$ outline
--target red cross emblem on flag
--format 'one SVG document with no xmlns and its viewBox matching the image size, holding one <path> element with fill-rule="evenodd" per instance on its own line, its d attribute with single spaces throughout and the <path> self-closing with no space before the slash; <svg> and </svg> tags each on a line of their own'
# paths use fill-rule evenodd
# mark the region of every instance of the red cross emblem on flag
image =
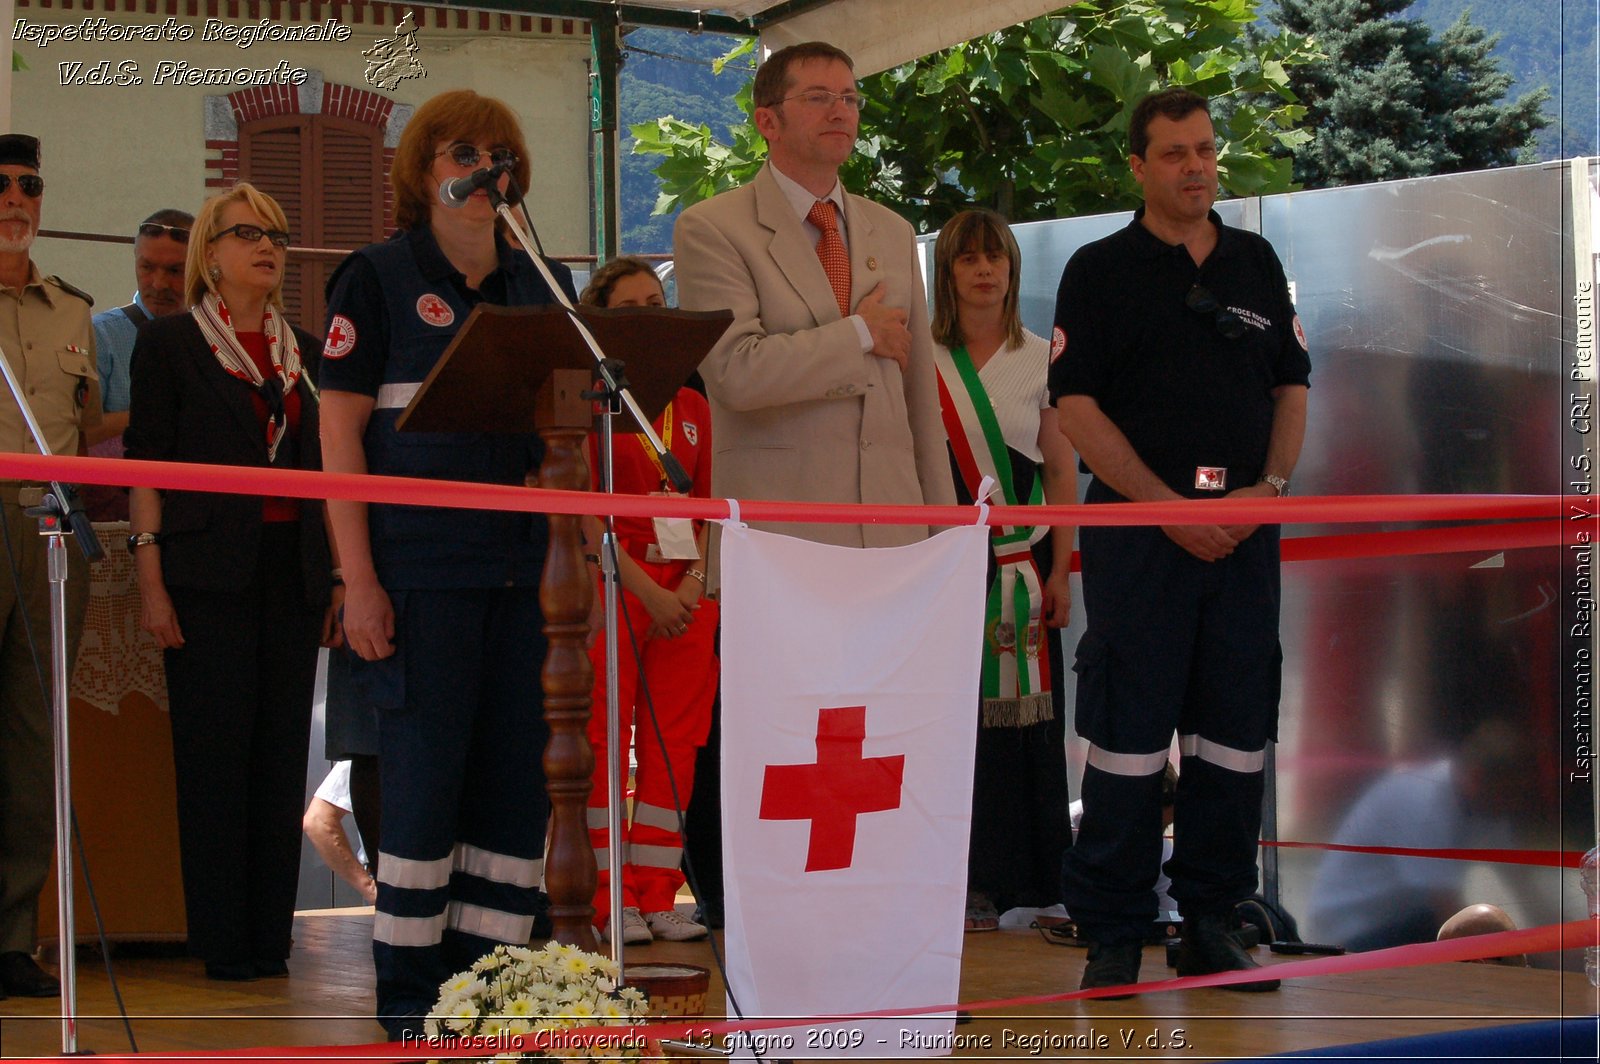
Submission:
<svg viewBox="0 0 1600 1064">
<path fill-rule="evenodd" d="M 866 706 L 820 708 L 816 738 L 817 762 L 810 764 L 770 765 L 765 768 L 759 818 L 765 820 L 809 820 L 811 824 L 805 872 L 839 869 L 852 865 L 858 815 L 896 809 L 900 807 L 905 755 L 863 758 Z"/>
</svg>

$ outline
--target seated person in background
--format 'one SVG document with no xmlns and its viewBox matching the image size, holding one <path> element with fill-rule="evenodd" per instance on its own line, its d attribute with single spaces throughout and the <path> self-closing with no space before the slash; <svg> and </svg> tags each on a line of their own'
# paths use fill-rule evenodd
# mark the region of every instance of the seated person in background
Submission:
<svg viewBox="0 0 1600 1064">
<path fill-rule="evenodd" d="M 715 642 L 718 617 L 716 600 L 705 598 L 707 525 L 699 520 L 616 518 L 620 583 L 618 701 L 624 752 L 630 728 L 636 727 L 636 789 L 622 858 L 623 943 L 646 944 L 657 938 L 678 941 L 704 938 L 708 928 L 675 911 L 674 898 L 683 882 L 681 820 L 692 790 L 697 753 L 707 739 L 718 678 Z M 599 869 L 594 920 L 608 938 L 610 903 L 605 645 L 599 638 L 590 647 L 596 682 L 589 734 L 596 764 L 589 804 L 590 835 Z M 706 398 L 684 386 L 656 420 L 653 428 L 692 478 L 692 495 L 710 496 L 711 420 Z M 599 268 L 579 298 L 583 304 L 610 308 L 666 305 L 661 283 L 645 261 L 624 256 Z M 657 494 L 672 491 L 658 457 L 645 439 L 623 427 L 614 436 L 615 489 L 618 493 Z M 598 440 L 591 433 L 589 454 L 593 486 L 599 487 Z M 600 550 L 600 521 L 585 521 L 590 554 Z"/>
<path fill-rule="evenodd" d="M 1517 727 L 1501 719 L 1480 724 L 1455 752 L 1428 762 L 1397 765 L 1378 778 L 1353 805 L 1331 837 L 1333 844 L 1357 847 L 1394 847 L 1423 850 L 1512 845 L 1510 829 L 1534 791 L 1526 785 L 1527 743 Z M 1325 853 L 1312 882 L 1307 918 L 1308 937 L 1359 952 L 1433 940 L 1438 928 L 1469 899 L 1463 896 L 1469 862 L 1434 857 L 1346 851 Z"/>
<path fill-rule="evenodd" d="M 1436 940 L 1441 942 L 1454 939 L 1473 937 L 1517 930 L 1516 924 L 1504 910 L 1495 905 L 1479 903 L 1464 908 L 1449 918 L 1439 930 Z M 1528 960 L 1524 953 L 1504 956 L 1480 958 L 1471 962 L 1520 967 L 1528 967 Z"/>
<path fill-rule="evenodd" d="M 361 894 L 364 901 L 370 905 L 376 902 L 377 888 L 359 832 L 353 848 L 344 828 L 343 819 L 352 812 L 350 781 L 351 761 L 345 760 L 336 763 L 319 786 L 305 812 L 302 822 L 304 832 L 326 865 L 336 874 Z"/>
</svg>

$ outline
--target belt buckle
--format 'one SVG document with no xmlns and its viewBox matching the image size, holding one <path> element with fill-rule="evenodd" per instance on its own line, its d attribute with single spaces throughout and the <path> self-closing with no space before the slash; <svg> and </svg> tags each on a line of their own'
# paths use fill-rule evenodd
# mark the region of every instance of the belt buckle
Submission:
<svg viewBox="0 0 1600 1064">
<path fill-rule="evenodd" d="M 1227 469 L 1223 467 L 1197 466 L 1195 476 L 1195 490 L 1202 491 L 1226 491 L 1226 481 Z"/>
</svg>

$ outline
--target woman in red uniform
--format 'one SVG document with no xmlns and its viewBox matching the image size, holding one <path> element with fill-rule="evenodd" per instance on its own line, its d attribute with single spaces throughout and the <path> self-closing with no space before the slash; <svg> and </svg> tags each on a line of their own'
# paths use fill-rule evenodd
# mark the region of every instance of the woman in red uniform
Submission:
<svg viewBox="0 0 1600 1064">
<path fill-rule="evenodd" d="M 635 788 L 631 822 L 625 825 L 623 876 L 623 939 L 626 944 L 702 939 L 708 929 L 674 910 L 675 893 L 682 884 L 680 819 L 691 794 L 696 753 L 706 740 L 718 676 L 714 644 L 718 615 L 716 601 L 704 598 L 707 531 L 704 521 L 618 517 L 615 521 L 622 588 L 618 625 L 620 654 L 618 696 L 623 737 L 637 723 Z M 711 418 L 705 397 L 691 388 L 682 388 L 652 426 L 692 478 L 691 495 L 710 497 Z M 608 935 L 610 905 L 607 800 L 604 642 L 598 639 L 591 651 L 597 679 L 589 735 L 597 768 L 590 797 L 589 826 L 600 874 L 595 903 L 597 925 Z M 623 256 L 597 270 L 579 301 L 599 307 L 665 306 L 663 287 L 645 261 Z M 614 447 L 614 482 L 617 493 L 647 494 L 671 491 L 659 460 L 642 436 L 618 430 Z M 597 439 L 590 436 L 590 462 L 598 485 Z M 598 521 L 589 525 L 591 548 L 598 542 Z"/>
</svg>

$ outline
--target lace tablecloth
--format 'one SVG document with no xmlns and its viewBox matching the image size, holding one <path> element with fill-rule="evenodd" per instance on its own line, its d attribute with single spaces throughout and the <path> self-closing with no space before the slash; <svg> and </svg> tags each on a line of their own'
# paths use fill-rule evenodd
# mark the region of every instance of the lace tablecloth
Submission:
<svg viewBox="0 0 1600 1064">
<path fill-rule="evenodd" d="M 96 533 L 106 553 L 105 559 L 90 566 L 91 584 L 85 624 L 70 684 L 71 696 L 109 713 L 118 714 L 122 700 L 131 692 L 142 693 L 165 712 L 167 703 L 162 654 L 153 637 L 139 627 L 141 603 L 133 560 L 125 545 L 130 526 L 125 521 L 95 524 Z"/>
</svg>

